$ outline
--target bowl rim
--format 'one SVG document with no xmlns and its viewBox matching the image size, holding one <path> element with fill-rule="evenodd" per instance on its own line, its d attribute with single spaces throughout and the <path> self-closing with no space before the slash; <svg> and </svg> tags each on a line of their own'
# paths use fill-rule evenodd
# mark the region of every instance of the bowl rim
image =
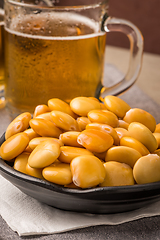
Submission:
<svg viewBox="0 0 160 240">
<path fill-rule="evenodd" d="M 1 157 L 0 159 L 0 173 L 2 172 L 10 176 L 20 180 L 23 181 L 39 186 L 43 188 L 47 188 L 47 189 L 66 194 L 86 194 L 94 192 L 107 192 L 108 194 L 119 193 L 127 193 L 127 194 L 136 192 L 137 193 L 142 191 L 155 190 L 160 190 L 160 181 L 158 182 L 143 184 L 139 184 L 124 186 L 103 187 L 98 187 L 83 189 L 74 189 L 55 184 L 46 180 L 44 180 L 25 174 L 16 170 L 12 167 L 7 164 Z"/>
<path fill-rule="evenodd" d="M 108 194 L 114 194 L 114 193 L 118 194 L 122 193 L 123 194 L 127 194 L 137 192 L 135 193 L 142 192 L 146 192 L 150 190 L 160 190 L 160 181 L 151 183 L 121 186 L 105 187 L 100 187 L 98 186 L 93 188 L 81 189 L 75 189 L 66 187 L 56 184 L 53 183 L 46 180 L 40 179 L 23 173 L 16 170 L 8 164 L 6 163 L 10 161 L 3 160 L 0 156 L 0 173 L 2 176 L 1 172 L 15 178 L 29 183 L 34 184 L 43 188 L 46 188 L 50 190 L 53 190 L 60 193 L 69 194 L 85 194 L 97 192 L 105 192 Z M 0 146 L 1 146 L 5 139 L 5 131 L 0 138 Z"/>
</svg>

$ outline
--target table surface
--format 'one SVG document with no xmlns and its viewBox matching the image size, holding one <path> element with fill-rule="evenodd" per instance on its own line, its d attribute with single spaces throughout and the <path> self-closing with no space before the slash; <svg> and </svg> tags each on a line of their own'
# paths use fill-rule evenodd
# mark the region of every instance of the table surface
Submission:
<svg viewBox="0 0 160 240">
<path fill-rule="evenodd" d="M 160 239 L 160 216 L 156 216 L 154 217 L 150 217 L 114 226 L 98 226 L 81 229 L 59 234 L 41 236 L 27 237 L 19 237 L 16 233 L 11 230 L 4 220 L 0 216 L 0 240 L 32 239 L 36 240 L 65 239 L 71 240 L 76 239 L 76 240 L 83 239 L 91 240 L 98 239 L 115 239 L 113 240 L 136 239 L 140 240 L 142 239 L 149 240 Z M 136 83 L 137 89 L 135 89 L 137 96 L 135 96 L 135 100 L 141 93 L 141 89 L 145 95 L 152 99 L 155 104 L 154 113 L 159 122 L 160 120 L 160 93 L 159 95 L 160 87 L 160 55 L 144 53 L 143 58 L 143 63 L 141 72 L 139 77 Z M 115 64 L 121 71 L 126 72 L 128 65 L 129 55 L 129 51 L 125 49 L 118 48 L 107 46 L 105 60 L 105 62 Z M 10 119 L 5 109 L 0 109 L 0 134 L 2 134 L 10 121 Z M 129 89 L 128 93 L 125 93 L 128 99 L 130 94 Z M 146 100 L 143 106 L 147 106 Z M 139 100 L 137 98 L 137 103 Z"/>
<path fill-rule="evenodd" d="M 143 56 L 143 61 L 141 71 L 136 83 L 142 90 L 156 102 L 160 105 L 160 93 L 159 95 L 160 89 L 160 55 L 158 54 L 144 53 Z M 121 71 L 125 73 L 127 71 L 129 60 L 129 50 L 121 48 L 108 46 L 107 45 L 106 50 L 105 61 L 108 62 L 115 64 Z"/>
</svg>

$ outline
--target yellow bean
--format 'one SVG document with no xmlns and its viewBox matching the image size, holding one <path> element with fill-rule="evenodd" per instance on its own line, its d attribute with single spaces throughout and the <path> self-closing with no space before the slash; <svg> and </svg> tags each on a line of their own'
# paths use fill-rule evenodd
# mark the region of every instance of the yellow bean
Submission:
<svg viewBox="0 0 160 240">
<path fill-rule="evenodd" d="M 65 185 L 64 186 L 64 187 L 74 189 L 81 189 L 77 186 L 72 182 L 72 183 Z"/>
<path fill-rule="evenodd" d="M 160 147 L 160 133 L 153 133 L 153 134 L 156 139 L 158 146 L 159 149 Z"/>
<path fill-rule="evenodd" d="M 149 154 L 147 155 L 142 157 L 138 160 L 137 160 L 136 164 L 135 164 L 133 169 L 133 173 L 135 180 L 138 184 L 142 184 L 155 182 L 160 181 L 160 157 L 156 154 Z"/>
<path fill-rule="evenodd" d="M 129 131 L 124 128 L 117 127 L 119 128 L 115 128 L 115 132 L 116 131 L 119 138 L 120 139 L 125 136 L 130 136 L 129 132 L 127 132 Z"/>
<path fill-rule="evenodd" d="M 48 106 L 44 104 L 38 105 L 35 109 L 32 120 L 30 113 L 26 112 L 20 115 L 11 122 L 6 131 L 5 137 L 6 139 L 0 148 L 0 156 L 5 160 L 14 162 L 14 169 L 32 176 L 71 188 L 88 188 L 98 186 L 114 186 L 133 185 L 135 179 L 138 184 L 151 182 L 160 181 L 160 123 L 156 124 L 155 118 L 147 111 L 137 108 L 132 109 L 126 102 L 116 96 L 105 96 L 104 103 L 100 103 L 99 100 L 93 97 L 77 97 L 71 100 L 70 105 L 67 103 L 57 98 L 49 99 Z M 134 171 L 134 179 L 133 176 L 133 169 Z"/>
<path fill-rule="evenodd" d="M 131 137 L 132 137 L 136 139 L 142 143 L 151 153 L 154 152 L 157 148 L 158 147 L 158 143 L 157 143 L 156 139 L 151 131 L 144 125 L 138 122 L 133 122 L 132 124 L 131 122 L 128 128 L 128 131 Z"/>
<path fill-rule="evenodd" d="M 41 114 L 48 112 L 50 112 L 50 109 L 47 105 L 43 104 L 41 105 L 36 106 L 36 107 L 33 114 L 33 118 L 34 118 Z"/>
<path fill-rule="evenodd" d="M 42 172 L 43 168 L 34 168 L 30 167 L 30 164 L 29 166 L 28 161 L 26 165 L 26 170 L 27 174 L 34 177 L 39 178 L 44 180 L 44 178 L 42 174 Z"/>
<path fill-rule="evenodd" d="M 34 138 L 39 137 L 40 137 L 39 134 L 38 134 L 31 128 L 27 129 L 24 131 L 28 136 L 30 141 L 31 140 Z"/>
<path fill-rule="evenodd" d="M 83 155 L 94 155 L 91 152 L 86 149 L 75 147 L 65 146 L 63 146 L 59 149 L 61 149 L 61 151 L 60 155 L 58 159 L 59 159 L 59 161 L 66 163 L 70 163 L 75 157 Z"/>
<path fill-rule="evenodd" d="M 30 154 L 26 152 L 21 153 L 18 157 L 17 156 L 14 162 L 14 164 L 13 168 L 16 170 L 25 174 L 28 174 L 26 170 L 26 166 L 28 162 L 28 159 Z"/>
<path fill-rule="evenodd" d="M 97 123 L 91 123 L 87 125 L 86 128 L 87 129 L 92 129 L 90 130 L 95 129 L 104 131 L 108 133 L 112 136 L 114 140 L 114 144 L 117 145 L 119 145 L 119 138 L 117 133 L 114 128 L 109 125 L 105 124 Z"/>
<path fill-rule="evenodd" d="M 101 187 L 110 186 L 119 186 L 134 185 L 133 171 L 131 167 L 128 165 L 124 163 L 121 163 L 113 161 L 109 161 L 109 162 L 104 163 L 105 170 L 106 172 L 106 176 L 104 182 L 103 181 L 100 185 Z"/>
<path fill-rule="evenodd" d="M 89 120 L 92 122 L 100 123 L 109 125 L 114 128 L 118 126 L 118 120 L 117 116 L 113 113 L 107 110 L 93 110 L 89 112 L 88 115 Z"/>
<path fill-rule="evenodd" d="M 53 137 L 58 138 L 59 136 L 62 132 L 60 129 L 55 126 L 55 124 L 48 120 L 40 119 L 34 118 L 36 119 L 31 119 L 29 123 L 32 129 L 38 134 L 43 137 Z"/>
<path fill-rule="evenodd" d="M 72 111 L 70 106 L 65 102 L 60 99 L 56 98 L 52 98 L 54 99 L 50 99 L 48 102 L 48 105 L 51 111 L 55 110 L 63 112 L 68 114 L 74 118 L 76 118 L 77 117 L 75 113 Z"/>
<path fill-rule="evenodd" d="M 71 167 L 72 177 L 73 183 L 77 186 L 81 188 L 87 188 L 94 187 L 103 182 L 105 178 L 105 169 L 102 162 L 96 157 L 94 156 L 82 155 L 84 156 L 80 156 L 73 159 L 70 165 Z"/>
<path fill-rule="evenodd" d="M 125 121 L 129 123 L 133 122 L 137 122 L 141 123 L 150 129 L 151 132 L 155 132 L 154 131 L 156 127 L 156 123 L 155 119 L 151 114 L 146 111 L 142 109 L 136 108 L 132 108 L 134 109 L 130 109 L 126 114 L 123 119 Z"/>
<path fill-rule="evenodd" d="M 1 145 L 0 152 L 0 156 L 5 160 L 9 161 L 13 159 L 23 152 L 27 146 L 29 142 L 29 138 L 27 134 L 23 132 L 22 133 L 18 133 L 14 135 L 9 138 Z"/>
<path fill-rule="evenodd" d="M 156 155 L 160 156 L 160 149 L 156 149 L 153 153 L 154 154 L 158 154 Z"/>
<path fill-rule="evenodd" d="M 105 107 L 104 103 L 100 103 L 102 111 L 103 110 L 107 110 L 106 105 Z"/>
<path fill-rule="evenodd" d="M 109 95 L 104 98 L 104 103 L 107 109 L 115 114 L 116 114 L 117 117 L 122 118 L 123 118 L 125 114 L 131 107 L 123 100 L 115 96 L 113 96 Z"/>
<path fill-rule="evenodd" d="M 61 140 L 57 138 L 45 137 L 39 137 L 32 139 L 29 143 L 29 147 L 33 150 L 42 142 L 46 141 L 47 140 L 52 140 L 56 142 L 61 146 L 63 146 L 63 144 Z"/>
<path fill-rule="evenodd" d="M 92 152 L 94 156 L 95 156 L 100 159 L 100 160 L 105 161 L 106 152 L 108 152 L 106 151 L 104 152 L 99 153 L 95 152 Z"/>
<path fill-rule="evenodd" d="M 31 153 L 32 151 L 32 150 L 29 146 L 28 144 L 27 146 L 24 150 L 24 152 Z"/>
<path fill-rule="evenodd" d="M 76 119 L 78 120 L 77 121 L 79 128 L 80 132 L 81 131 L 85 130 L 87 124 L 91 123 L 91 121 L 87 118 L 89 117 L 80 117 Z"/>
<path fill-rule="evenodd" d="M 65 132 L 61 134 L 59 138 L 63 143 L 64 145 L 76 147 L 82 147 L 77 141 L 77 137 L 79 136 L 80 132 L 74 131 L 67 131 L 69 132 Z"/>
<path fill-rule="evenodd" d="M 77 115 L 85 117 L 87 116 L 88 112 L 94 109 L 101 109 L 101 105 L 99 101 L 98 102 L 96 98 L 96 100 L 88 97 L 78 97 L 71 100 L 70 104 L 72 111 L 76 113 Z"/>
<path fill-rule="evenodd" d="M 106 132 L 101 130 L 93 129 L 89 129 L 81 132 L 77 139 L 78 143 L 82 145 L 84 147 L 92 152 L 104 152 L 112 146 L 114 141 L 112 136 Z"/>
<path fill-rule="evenodd" d="M 150 153 L 149 151 L 141 142 L 134 138 L 130 137 L 123 137 L 122 139 L 121 137 L 120 144 L 122 146 L 127 146 L 135 149 L 140 152 L 142 156 L 146 155 Z"/>
<path fill-rule="evenodd" d="M 50 113 L 51 112 L 46 112 L 48 113 L 44 113 L 39 115 L 34 118 L 39 119 L 43 119 L 49 121 L 51 121 L 53 123 Z"/>
<path fill-rule="evenodd" d="M 120 128 L 124 128 L 124 129 L 128 130 L 129 123 L 128 123 L 124 121 L 119 119 L 118 122 L 118 127 Z"/>
<path fill-rule="evenodd" d="M 56 126 L 66 131 L 79 131 L 78 123 L 77 122 L 73 117 L 66 113 L 59 111 L 55 111 L 57 110 L 53 111 L 52 110 L 51 115 L 52 120 L 56 125 Z"/>
<path fill-rule="evenodd" d="M 44 178 L 48 181 L 57 184 L 62 185 L 66 185 L 71 183 L 72 182 L 72 178 L 70 166 L 69 164 L 61 163 L 53 163 L 53 164 L 43 169 L 42 173 Z"/>
<path fill-rule="evenodd" d="M 160 133 L 160 124 L 159 122 L 156 126 L 155 133 L 158 132 L 156 133 Z"/>
<path fill-rule="evenodd" d="M 31 118 L 31 114 L 27 112 L 23 113 L 18 116 L 11 122 L 7 128 L 5 135 L 5 139 L 7 139 L 17 133 L 23 132 L 25 130 L 29 127 L 29 122 Z"/>
<path fill-rule="evenodd" d="M 51 164 L 59 157 L 60 153 L 60 147 L 58 143 L 53 140 L 47 140 L 42 142 L 31 152 L 31 153 L 28 160 L 28 164 L 33 168 L 43 168 Z"/>
<path fill-rule="evenodd" d="M 132 148 L 125 146 L 116 146 L 111 148 L 107 151 L 105 159 L 106 162 L 112 161 L 115 161 L 128 164 L 129 166 L 133 168 L 133 167 L 136 162 L 142 155 L 136 150 Z"/>
</svg>

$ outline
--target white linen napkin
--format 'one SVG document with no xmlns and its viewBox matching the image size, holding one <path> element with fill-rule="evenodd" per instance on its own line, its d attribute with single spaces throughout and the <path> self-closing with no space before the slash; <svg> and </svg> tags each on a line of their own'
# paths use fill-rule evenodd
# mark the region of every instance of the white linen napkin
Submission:
<svg viewBox="0 0 160 240">
<path fill-rule="evenodd" d="M 61 210 L 51 207 L 36 200 L 30 197 L 23 193 L 8 181 L 1 176 L 0 177 L 0 213 L 3 219 L 5 220 L 12 230 L 17 232 L 21 236 L 59 233 L 91 226 L 102 225 L 115 225 L 131 221 L 145 217 L 160 215 L 160 201 L 143 208 L 125 213 L 99 215 L 101 214 L 89 214 L 72 212 Z"/>
</svg>

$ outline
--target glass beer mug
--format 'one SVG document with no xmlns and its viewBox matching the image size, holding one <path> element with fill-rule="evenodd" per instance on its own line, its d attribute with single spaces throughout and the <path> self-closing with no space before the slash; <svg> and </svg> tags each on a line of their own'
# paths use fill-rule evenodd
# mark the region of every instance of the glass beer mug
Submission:
<svg viewBox="0 0 160 240">
<path fill-rule="evenodd" d="M 13 117 L 25 111 L 33 112 L 35 107 L 40 104 L 47 104 L 47 101 L 52 98 L 59 98 L 67 102 L 78 96 L 93 96 L 103 100 L 103 96 L 107 94 L 117 95 L 123 92 L 132 86 L 136 80 L 140 71 L 143 48 L 143 38 L 140 32 L 136 26 L 130 22 L 125 20 L 114 18 L 108 16 L 108 0 L 83 0 L 79 1 L 63 0 L 56 1 L 44 0 L 26 0 L 22 1 L 14 0 L 5 0 L 4 6 L 5 14 L 4 20 L 5 38 L 5 79 L 6 89 L 5 91 L 6 105 Z M 120 31 L 124 33 L 128 36 L 130 43 L 130 62 L 128 71 L 124 79 L 115 85 L 109 88 L 103 86 L 104 57 L 107 33 L 113 31 Z"/>
</svg>

